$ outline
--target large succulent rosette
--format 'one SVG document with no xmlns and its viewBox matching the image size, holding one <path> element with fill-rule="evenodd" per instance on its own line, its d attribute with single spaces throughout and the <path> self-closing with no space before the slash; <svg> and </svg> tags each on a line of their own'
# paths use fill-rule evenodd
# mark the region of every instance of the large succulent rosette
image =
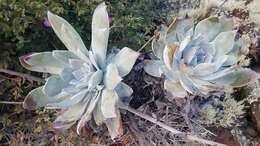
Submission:
<svg viewBox="0 0 260 146">
<path fill-rule="evenodd" d="M 122 128 L 120 114 L 117 106 L 121 97 L 129 97 L 133 92 L 131 88 L 120 80 L 129 73 L 139 55 L 140 54 L 126 47 L 119 51 L 117 54 L 111 53 L 107 55 L 107 46 L 109 34 L 109 19 L 105 3 L 101 3 L 94 11 L 92 22 L 92 33 L 91 50 L 87 50 L 80 36 L 68 22 L 62 18 L 49 12 L 48 13 L 48 20 L 55 33 L 64 44 L 68 50 L 56 50 L 49 52 L 34 53 L 20 57 L 20 61 L 23 66 L 32 71 L 51 73 L 44 85 L 33 90 L 29 93 L 24 102 L 24 108 L 29 109 L 34 109 L 40 107 L 52 108 L 57 109 L 62 109 L 63 113 L 54 121 L 54 128 L 58 130 L 66 130 L 78 121 L 77 132 L 80 133 L 80 130 L 93 116 L 95 121 L 98 125 L 105 123 L 109 131 L 112 138 L 114 138 L 122 134 Z"/>
<path fill-rule="evenodd" d="M 174 97 L 185 97 L 189 94 L 198 95 L 206 95 L 209 93 L 216 91 L 222 91 L 229 88 L 240 87 L 259 79 L 259 74 L 247 68 L 243 68 L 239 63 L 240 59 L 244 52 L 243 42 L 241 38 L 238 37 L 237 31 L 234 26 L 233 20 L 223 17 L 209 17 L 195 24 L 192 19 L 188 19 L 178 20 L 176 24 L 172 28 L 162 27 L 158 37 L 153 40 L 152 47 L 154 53 L 157 58 L 152 60 L 147 60 L 144 70 L 149 74 L 156 77 L 160 77 L 163 73 L 166 78 L 164 85 L 165 89 Z"/>
</svg>

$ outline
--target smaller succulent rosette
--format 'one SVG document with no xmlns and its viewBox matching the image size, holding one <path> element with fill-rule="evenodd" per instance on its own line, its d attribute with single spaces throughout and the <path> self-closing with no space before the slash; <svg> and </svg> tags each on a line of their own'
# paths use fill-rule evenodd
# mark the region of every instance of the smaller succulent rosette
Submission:
<svg viewBox="0 0 260 146">
<path fill-rule="evenodd" d="M 49 52 L 34 53 L 20 57 L 21 64 L 27 69 L 38 72 L 45 72 L 51 74 L 44 85 L 33 90 L 28 94 L 24 102 L 24 108 L 29 109 L 34 109 L 39 107 L 43 107 L 57 109 L 62 109 L 63 113 L 54 121 L 54 128 L 58 130 L 64 130 L 69 128 L 78 121 L 77 128 L 77 132 L 80 133 L 80 129 L 93 117 L 97 125 L 105 123 L 109 131 L 112 138 L 119 136 L 123 132 L 118 104 L 121 97 L 130 97 L 133 91 L 128 85 L 122 82 L 122 78 L 130 72 L 135 62 L 139 55 L 140 54 L 126 47 L 122 49 L 116 54 L 113 53 L 107 54 L 107 48 L 109 33 L 109 17 L 107 12 L 105 3 L 101 3 L 94 11 L 92 22 L 92 33 L 91 50 L 87 50 L 81 38 L 74 28 L 64 19 L 48 11 L 48 20 L 55 33 L 64 44 L 68 50 L 56 50 Z"/>
<path fill-rule="evenodd" d="M 162 26 L 158 36 L 152 43 L 152 49 L 157 59 L 146 60 L 145 71 L 152 76 L 159 77 L 163 74 L 165 75 L 164 87 L 172 96 L 181 98 L 187 96 L 188 94 L 199 95 L 206 95 L 209 93 L 216 91 L 221 91 L 225 89 L 244 86 L 259 79 L 259 74 L 247 68 L 243 68 L 239 63 L 241 56 L 244 56 L 246 51 L 242 39 L 238 37 L 237 32 L 234 26 L 233 20 L 225 17 L 217 17 L 211 16 L 195 24 L 192 19 L 186 19 L 178 20 L 172 28 L 169 28 Z"/>
</svg>

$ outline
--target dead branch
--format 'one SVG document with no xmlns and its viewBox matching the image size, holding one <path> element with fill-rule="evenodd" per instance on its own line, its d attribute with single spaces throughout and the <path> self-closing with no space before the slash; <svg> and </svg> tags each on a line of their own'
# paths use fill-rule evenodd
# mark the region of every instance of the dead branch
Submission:
<svg viewBox="0 0 260 146">
<path fill-rule="evenodd" d="M 225 146 L 227 145 L 223 144 L 208 140 L 200 138 L 194 135 L 188 134 L 184 132 L 179 131 L 165 124 L 150 116 L 142 113 L 132 108 L 121 103 L 119 104 L 119 108 L 126 110 L 138 116 L 155 124 L 173 133 L 174 134 L 179 135 L 187 139 L 187 140 L 196 141 L 201 143 L 210 145 L 215 146 Z"/>
<path fill-rule="evenodd" d="M 45 80 L 41 78 L 33 76 L 28 74 L 17 72 L 12 70 L 4 69 L 0 69 L 0 73 L 3 73 L 11 75 L 17 76 L 30 80 L 38 82 L 43 82 L 41 83 L 45 82 Z"/>
<path fill-rule="evenodd" d="M 19 102 L 5 101 L 0 101 L 0 104 L 8 104 L 19 105 L 23 104 L 23 102 Z"/>
</svg>

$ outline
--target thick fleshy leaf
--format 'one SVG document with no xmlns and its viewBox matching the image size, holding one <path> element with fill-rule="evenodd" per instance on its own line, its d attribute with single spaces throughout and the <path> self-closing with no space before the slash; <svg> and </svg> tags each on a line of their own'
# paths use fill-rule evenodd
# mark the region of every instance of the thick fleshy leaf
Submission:
<svg viewBox="0 0 260 146">
<path fill-rule="evenodd" d="M 59 102 L 50 103 L 45 106 L 48 108 L 67 108 L 71 106 L 73 106 L 81 102 L 82 102 L 83 98 L 85 98 L 88 91 L 88 89 L 84 89 L 80 91 L 74 95 L 70 97 Z"/>
<path fill-rule="evenodd" d="M 115 90 L 117 94 L 120 99 L 124 104 L 128 105 L 131 99 L 131 96 L 133 92 L 133 89 L 126 84 L 122 82 L 121 82 L 116 86 Z"/>
<path fill-rule="evenodd" d="M 23 106 L 26 109 L 31 110 L 36 109 L 36 108 L 45 106 L 46 104 L 59 101 L 65 98 L 66 97 L 59 97 L 61 98 L 55 97 L 49 97 L 47 96 L 42 92 L 43 86 L 36 88 L 29 92 L 24 101 Z"/>
<path fill-rule="evenodd" d="M 198 47 L 192 47 L 189 49 L 184 50 L 183 54 L 184 62 L 188 64 L 191 64 L 191 62 L 195 56 L 196 54 L 196 50 L 197 52 Z"/>
<path fill-rule="evenodd" d="M 260 75 L 257 73 L 249 69 L 245 68 L 233 68 L 235 69 L 226 72 L 221 75 L 216 76 L 215 78 L 211 78 L 211 80 L 208 80 L 209 82 L 214 83 L 220 85 L 236 87 L 241 87 L 253 82 L 257 81 L 260 77 Z"/>
<path fill-rule="evenodd" d="M 159 34 L 158 38 L 153 39 L 152 42 L 152 48 L 154 55 L 160 59 L 163 59 L 163 51 L 166 45 L 166 41 L 167 29 L 169 29 L 165 26 L 162 26 L 160 31 L 158 32 Z"/>
<path fill-rule="evenodd" d="M 82 66 L 84 62 L 83 60 L 79 59 L 69 59 L 69 64 L 71 69 L 72 68 L 74 70 L 80 69 Z"/>
<path fill-rule="evenodd" d="M 97 62 L 97 59 L 94 55 L 92 51 L 89 51 L 89 58 L 91 62 L 98 71 L 100 68 Z"/>
<path fill-rule="evenodd" d="M 171 69 L 171 68 L 173 61 L 174 54 L 176 50 L 178 47 L 177 45 L 173 43 L 173 44 L 166 45 L 164 50 L 163 52 L 163 56 L 164 62 L 167 68 L 170 69 Z"/>
<path fill-rule="evenodd" d="M 80 81 L 85 79 L 83 78 L 87 78 L 88 81 L 90 77 L 94 72 L 95 71 L 91 69 L 91 66 L 86 66 L 88 65 L 84 66 L 84 64 L 81 66 L 82 67 L 74 71 L 72 71 L 72 73 L 75 78 L 76 79 Z"/>
<path fill-rule="evenodd" d="M 217 17 L 211 16 L 213 17 L 209 17 L 203 20 L 198 23 L 195 29 L 194 35 L 195 37 L 201 35 L 207 40 L 210 41 L 214 39 L 220 32 L 229 31 L 233 29 L 234 27 L 233 21 L 232 19 L 228 19 L 224 17 Z"/>
<path fill-rule="evenodd" d="M 109 64 L 107 67 L 107 68 L 104 79 L 104 83 L 106 88 L 110 90 L 112 90 L 120 83 L 122 79 L 119 74 L 117 68 L 118 67 L 114 64 Z"/>
<path fill-rule="evenodd" d="M 174 52 L 174 61 L 178 60 L 178 62 L 181 58 L 183 54 L 183 52 L 187 47 L 191 40 L 191 36 L 186 36 L 182 42 L 181 42 L 179 47 L 177 49 L 175 54 Z"/>
<path fill-rule="evenodd" d="M 103 78 L 103 72 L 100 70 L 98 70 L 94 73 L 93 73 L 89 80 L 88 84 L 88 88 L 91 89 L 95 88 L 96 86 L 100 84 Z"/>
<path fill-rule="evenodd" d="M 101 99 L 99 99 L 98 103 L 96 105 L 95 109 L 93 111 L 93 117 L 95 121 L 96 124 L 99 125 L 103 124 L 105 120 L 105 116 L 104 118 L 102 111 L 101 110 Z"/>
<path fill-rule="evenodd" d="M 110 135 L 112 139 L 114 139 L 122 135 L 123 135 L 123 128 L 121 118 L 120 112 L 117 109 L 116 113 L 116 117 L 115 118 L 111 118 L 106 120 L 105 123 L 108 129 Z"/>
<path fill-rule="evenodd" d="M 88 106 L 85 112 L 82 116 L 82 117 L 78 123 L 77 128 L 77 133 L 80 134 L 81 127 L 82 128 L 85 124 L 85 123 L 91 119 L 91 116 L 93 111 L 96 106 L 98 101 L 100 98 L 100 91 L 92 91 L 94 92 L 89 92 L 88 96 L 87 94 L 86 100 L 90 99 Z"/>
<path fill-rule="evenodd" d="M 65 86 L 69 84 L 66 82 L 61 78 L 59 77 L 61 76 L 53 75 L 49 77 L 46 82 L 44 86 L 43 87 L 43 93 L 47 96 L 54 96 L 60 93 Z"/>
<path fill-rule="evenodd" d="M 86 109 L 88 102 L 81 102 L 79 103 L 74 105 L 70 107 L 63 113 L 61 115 L 57 117 L 53 124 L 53 128 L 60 131 L 63 131 L 69 128 L 75 123 L 76 123 L 77 120 L 80 119 L 80 118 L 83 114 Z"/>
<path fill-rule="evenodd" d="M 92 34 L 91 47 L 95 57 L 97 59 L 96 61 L 99 66 L 99 67 L 103 67 L 105 63 L 107 48 L 109 33 L 109 19 L 105 4 L 104 2 L 101 4 L 95 9 L 92 20 Z"/>
<path fill-rule="evenodd" d="M 163 73 L 161 69 L 160 69 L 163 64 L 164 63 L 160 60 L 145 60 L 145 64 L 144 68 L 145 72 L 149 74 L 150 75 L 154 76 L 155 77 L 161 77 L 162 73 Z"/>
<path fill-rule="evenodd" d="M 193 71 L 194 73 L 194 75 L 199 76 L 204 76 L 215 72 L 216 70 L 216 66 L 214 64 L 210 63 L 201 63 L 194 67 Z"/>
<path fill-rule="evenodd" d="M 164 65 L 160 66 L 160 68 L 165 76 L 167 80 L 168 79 L 171 80 L 175 82 L 177 82 L 179 79 L 179 71 L 178 71 L 175 69 L 174 68 L 170 70 Z"/>
<path fill-rule="evenodd" d="M 227 73 L 233 71 L 235 67 L 233 66 L 231 67 L 225 68 L 214 73 L 207 76 L 199 77 L 203 80 L 207 80 L 206 81 L 212 80 L 216 80 L 215 79 L 225 75 Z"/>
<path fill-rule="evenodd" d="M 86 60 L 88 55 L 88 51 L 85 46 L 81 38 L 74 28 L 64 19 L 50 12 L 48 12 L 48 20 L 50 23 L 54 31 L 59 38 L 64 44 L 67 48 L 67 49 L 76 55 L 80 58 L 84 60 Z"/>
<path fill-rule="evenodd" d="M 216 58 L 217 57 L 223 55 L 229 54 L 228 53 L 232 50 L 234 46 L 236 33 L 238 31 L 225 31 L 227 32 L 222 32 L 217 36 L 213 42 L 213 45 L 215 49 L 217 52 Z"/>
<path fill-rule="evenodd" d="M 190 76 L 188 76 L 184 74 L 180 73 L 179 78 L 180 76 L 180 83 L 184 89 L 188 92 L 192 94 L 195 94 L 196 95 L 198 91 L 198 90 L 194 85 L 192 81 L 189 77 Z"/>
<path fill-rule="evenodd" d="M 228 66 L 236 64 L 239 60 L 239 57 L 234 54 L 235 55 L 227 55 L 227 59 L 223 64 L 223 66 Z"/>
<path fill-rule="evenodd" d="M 187 93 L 184 88 L 183 88 L 179 82 L 174 82 L 170 80 L 165 80 L 164 85 L 165 90 L 167 90 L 173 97 L 177 97 L 184 98 L 187 94 Z"/>
<path fill-rule="evenodd" d="M 69 63 L 69 60 L 74 59 L 79 59 L 76 55 L 69 51 L 65 50 L 56 50 L 52 51 L 52 53 L 53 57 L 60 61 L 66 65 L 70 64 Z"/>
<path fill-rule="evenodd" d="M 73 70 L 70 68 L 64 68 L 62 72 L 60 74 L 60 78 L 66 82 L 70 82 L 71 80 L 75 79 L 74 75 L 72 74 Z"/>
<path fill-rule="evenodd" d="M 194 86 L 196 86 L 197 89 L 198 87 L 199 92 L 205 95 L 206 95 L 210 92 L 215 91 L 220 91 L 224 89 L 224 86 L 217 85 L 209 82 L 207 81 L 202 80 L 197 78 L 192 78 L 192 82 Z"/>
<path fill-rule="evenodd" d="M 184 40 L 184 39 L 187 35 L 191 35 L 193 34 L 194 22 L 192 19 L 184 19 L 180 20 L 177 20 L 176 24 L 171 28 L 169 28 L 168 32 L 169 32 L 166 39 L 167 41 L 167 43 L 171 43 L 176 41 L 180 41 Z"/>
<path fill-rule="evenodd" d="M 116 116 L 116 111 L 118 100 L 118 96 L 116 92 L 114 90 L 104 89 L 102 93 L 101 102 L 101 110 L 103 115 L 105 119 L 111 118 L 115 118 Z"/>
<path fill-rule="evenodd" d="M 214 63 L 214 64 L 216 67 L 216 71 L 220 69 L 225 63 L 225 61 L 226 63 L 229 57 L 228 55 L 223 55 L 221 56 L 220 56 L 217 58 L 216 59 Z"/>
<path fill-rule="evenodd" d="M 136 61 L 137 57 L 138 59 L 139 53 L 137 52 L 132 50 L 132 49 L 125 47 L 117 53 L 111 62 L 117 66 L 119 73 L 120 76 L 123 77 L 127 75 L 131 70 Z"/>
<path fill-rule="evenodd" d="M 64 64 L 55 58 L 53 57 L 52 52 L 42 52 L 40 53 L 36 53 L 30 54 L 23 56 L 22 55 L 19 59 L 22 66 L 29 70 L 39 72 L 44 72 L 54 74 L 60 74 L 64 67 L 65 68 L 66 67 Z"/>
</svg>

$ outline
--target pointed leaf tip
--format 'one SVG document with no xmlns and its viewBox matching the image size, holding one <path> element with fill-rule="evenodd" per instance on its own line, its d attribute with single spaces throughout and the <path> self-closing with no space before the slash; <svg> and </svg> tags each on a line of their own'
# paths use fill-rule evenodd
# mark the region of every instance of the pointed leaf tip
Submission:
<svg viewBox="0 0 260 146">
<path fill-rule="evenodd" d="M 94 57 L 95 56 L 97 64 L 101 67 L 102 67 L 105 65 L 105 61 L 106 57 L 108 40 L 109 34 L 109 18 L 105 3 L 101 3 L 101 4 L 97 6 L 97 7 L 94 11 L 92 19 L 92 31 L 91 46 L 93 53 Z"/>
<path fill-rule="evenodd" d="M 112 63 L 116 64 L 117 67 L 120 75 L 122 77 L 126 76 L 131 70 L 133 67 L 136 61 L 140 54 L 140 53 L 133 50 L 127 47 L 125 47 L 119 51 L 114 58 L 113 57 Z"/>
<path fill-rule="evenodd" d="M 30 59 L 30 55 L 34 54 L 32 53 L 30 53 L 19 57 L 20 64 L 24 67 L 27 68 L 33 67 L 31 65 L 26 62 Z"/>
<path fill-rule="evenodd" d="M 36 105 L 37 105 L 35 101 L 34 101 L 32 96 L 30 95 L 28 95 L 25 99 L 23 103 L 23 108 L 28 110 L 32 110 L 36 109 Z"/>
</svg>

